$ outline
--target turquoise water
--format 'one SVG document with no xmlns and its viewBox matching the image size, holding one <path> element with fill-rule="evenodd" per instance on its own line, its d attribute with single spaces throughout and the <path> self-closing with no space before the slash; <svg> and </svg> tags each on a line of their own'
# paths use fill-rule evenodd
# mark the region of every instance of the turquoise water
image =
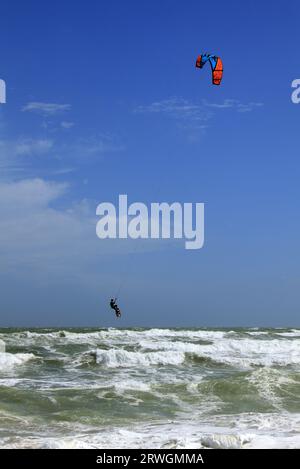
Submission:
<svg viewBox="0 0 300 469">
<path fill-rule="evenodd" d="M 300 329 L 67 329 L 63 330 L 51 329 L 0 329 L 0 339 L 6 352 L 0 350 L 0 448 L 171 448 L 256 448 L 265 447 L 300 448 Z"/>
</svg>

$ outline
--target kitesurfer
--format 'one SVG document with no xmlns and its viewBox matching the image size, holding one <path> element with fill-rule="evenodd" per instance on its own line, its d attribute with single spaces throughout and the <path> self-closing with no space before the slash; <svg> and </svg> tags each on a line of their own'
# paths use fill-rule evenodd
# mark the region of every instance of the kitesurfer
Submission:
<svg viewBox="0 0 300 469">
<path fill-rule="evenodd" d="M 113 310 L 114 308 L 115 314 L 116 312 L 116 317 L 120 317 L 121 316 L 121 312 L 119 307 L 118 306 L 116 302 L 116 297 L 114 300 L 113 297 L 110 301 L 110 306 Z"/>
</svg>

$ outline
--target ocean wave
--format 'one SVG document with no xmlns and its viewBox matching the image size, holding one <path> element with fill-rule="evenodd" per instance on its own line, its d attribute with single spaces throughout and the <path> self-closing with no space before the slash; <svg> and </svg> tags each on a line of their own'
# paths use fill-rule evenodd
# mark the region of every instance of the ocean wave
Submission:
<svg viewBox="0 0 300 469">
<path fill-rule="evenodd" d="M 28 353 L 21 353 L 13 354 L 9 353 L 5 352 L 7 353 L 0 353 L 0 368 L 1 372 L 10 371 L 11 367 L 13 367 L 17 365 L 19 366 L 35 358 L 36 358 L 34 354 Z"/>
<path fill-rule="evenodd" d="M 144 341 L 140 343 L 143 348 L 168 352 L 170 351 L 179 352 L 186 354 L 194 354 L 196 357 L 210 359 L 214 362 L 222 363 L 231 366 L 236 366 L 244 368 L 248 368 L 252 366 L 275 366 L 300 365 L 300 344 L 296 341 L 283 341 L 279 339 L 254 341 L 253 339 L 227 339 L 215 341 L 213 344 L 201 345 L 182 342 L 170 342 L 164 341 L 156 342 Z"/>
<path fill-rule="evenodd" d="M 185 356 L 183 352 L 151 352 L 147 353 L 135 352 L 129 352 L 125 350 L 116 349 L 106 350 L 96 350 L 96 363 L 111 368 L 123 367 L 140 366 L 144 367 L 156 365 L 179 365 L 184 362 Z"/>
<path fill-rule="evenodd" d="M 6 349 L 6 345 L 4 341 L 0 339 L 0 353 L 5 353 Z"/>
<path fill-rule="evenodd" d="M 300 364 L 300 343 L 298 339 L 299 330 L 293 329 L 283 332 L 276 332 L 280 337 L 276 338 L 274 331 L 249 331 L 184 330 L 160 329 L 138 330 L 125 330 L 111 329 L 105 330 L 80 332 L 60 330 L 40 333 L 28 331 L 7 334 L 7 345 L 16 351 L 29 351 L 33 350 L 39 352 L 38 346 L 42 347 L 45 354 L 48 350 L 53 353 L 52 359 L 59 359 L 60 363 L 73 361 L 74 366 L 80 366 L 92 362 L 89 356 L 84 352 L 84 348 L 96 347 L 98 351 L 96 362 L 108 367 L 129 366 L 169 365 L 192 361 L 200 363 L 220 364 L 233 367 L 248 368 L 254 366 L 296 366 Z M 86 355 L 71 357 L 72 350 L 67 348 L 74 345 L 78 346 L 78 350 L 73 350 L 73 354 L 82 351 Z"/>
<path fill-rule="evenodd" d="M 269 402 L 276 410 L 283 411 L 285 408 L 284 402 L 291 397 L 296 398 L 298 397 L 293 393 L 294 387 L 298 393 L 300 387 L 300 383 L 294 380 L 290 372 L 288 375 L 284 370 L 265 367 L 254 370 L 251 374 L 246 377 L 247 381 L 255 387 L 258 393 L 264 400 Z"/>
<path fill-rule="evenodd" d="M 137 344 L 142 340 L 148 340 L 159 341 L 164 338 L 166 340 L 175 339 L 182 340 L 184 339 L 192 341 L 203 340 L 209 341 L 220 340 L 232 332 L 210 330 L 152 329 L 130 330 L 132 329 L 110 329 L 102 330 L 82 331 L 58 330 L 37 332 L 39 331 L 20 331 L 6 334 L 2 332 L 1 336 L 11 345 L 17 344 L 26 346 L 31 345 L 40 345 L 45 346 L 53 344 L 77 344 L 96 345 L 100 343 L 106 343 L 107 345 L 120 344 Z"/>
<path fill-rule="evenodd" d="M 299 448 L 300 440 L 299 434 L 293 433 L 288 427 L 289 419 L 278 419 L 276 414 L 247 414 L 238 419 L 236 415 L 228 416 L 222 415 L 208 423 L 190 424 L 186 422 L 171 421 L 165 425 L 160 422 L 154 422 L 150 425 L 146 423 L 122 428 L 108 428 L 104 431 L 95 431 L 85 425 L 80 432 L 75 430 L 69 435 L 52 437 L 46 434 L 42 436 L 40 431 L 35 437 L 13 437 L 2 439 L 1 448 L 34 448 L 69 449 L 74 448 L 83 449 L 112 448 L 127 448 L 198 449 L 206 448 L 219 449 L 277 448 Z M 262 420 L 267 420 L 268 425 L 263 427 Z M 220 425 L 217 424 L 217 419 L 225 421 Z M 280 424 L 285 425 L 281 429 Z M 93 432 L 88 434 L 89 430 Z"/>
<path fill-rule="evenodd" d="M 296 366 L 300 364 L 300 343 L 296 340 L 292 341 L 279 339 L 265 340 L 261 339 L 257 340 L 246 338 L 227 338 L 208 343 L 199 343 L 176 340 L 158 340 L 145 339 L 136 344 L 131 343 L 129 347 L 122 343 L 120 347 L 116 344 L 109 346 L 102 343 L 102 347 L 73 356 L 69 361 L 72 366 L 84 366 L 95 362 L 107 367 L 119 367 L 165 365 L 178 365 L 184 362 L 207 365 L 208 367 L 221 366 L 237 367 L 241 369 L 248 369 L 254 366 L 270 367 L 277 366 Z"/>
<path fill-rule="evenodd" d="M 294 329 L 293 330 L 284 332 L 277 332 L 275 333 L 276 335 L 288 338 L 290 337 L 292 338 L 296 337 L 300 337 L 300 330 Z"/>
</svg>

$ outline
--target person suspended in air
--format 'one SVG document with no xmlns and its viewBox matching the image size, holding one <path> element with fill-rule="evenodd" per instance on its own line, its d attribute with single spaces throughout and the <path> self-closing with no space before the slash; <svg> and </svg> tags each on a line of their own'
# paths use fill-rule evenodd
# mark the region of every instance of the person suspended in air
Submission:
<svg viewBox="0 0 300 469">
<path fill-rule="evenodd" d="M 117 304 L 116 301 L 116 297 L 114 300 L 113 297 L 110 301 L 110 306 L 113 310 L 114 308 L 115 313 L 117 318 L 121 317 L 121 313 L 120 309 Z"/>
</svg>

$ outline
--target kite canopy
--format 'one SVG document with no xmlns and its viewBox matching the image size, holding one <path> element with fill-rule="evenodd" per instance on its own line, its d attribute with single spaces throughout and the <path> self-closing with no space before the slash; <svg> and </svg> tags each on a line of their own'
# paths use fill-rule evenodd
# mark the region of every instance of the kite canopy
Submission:
<svg viewBox="0 0 300 469">
<path fill-rule="evenodd" d="M 196 61 L 196 67 L 199 68 L 203 68 L 206 62 L 209 62 L 211 66 L 212 74 L 212 83 L 215 85 L 220 85 L 221 83 L 222 78 L 223 74 L 223 65 L 222 60 L 218 57 L 217 56 L 205 53 L 206 54 L 199 55 Z"/>
</svg>

